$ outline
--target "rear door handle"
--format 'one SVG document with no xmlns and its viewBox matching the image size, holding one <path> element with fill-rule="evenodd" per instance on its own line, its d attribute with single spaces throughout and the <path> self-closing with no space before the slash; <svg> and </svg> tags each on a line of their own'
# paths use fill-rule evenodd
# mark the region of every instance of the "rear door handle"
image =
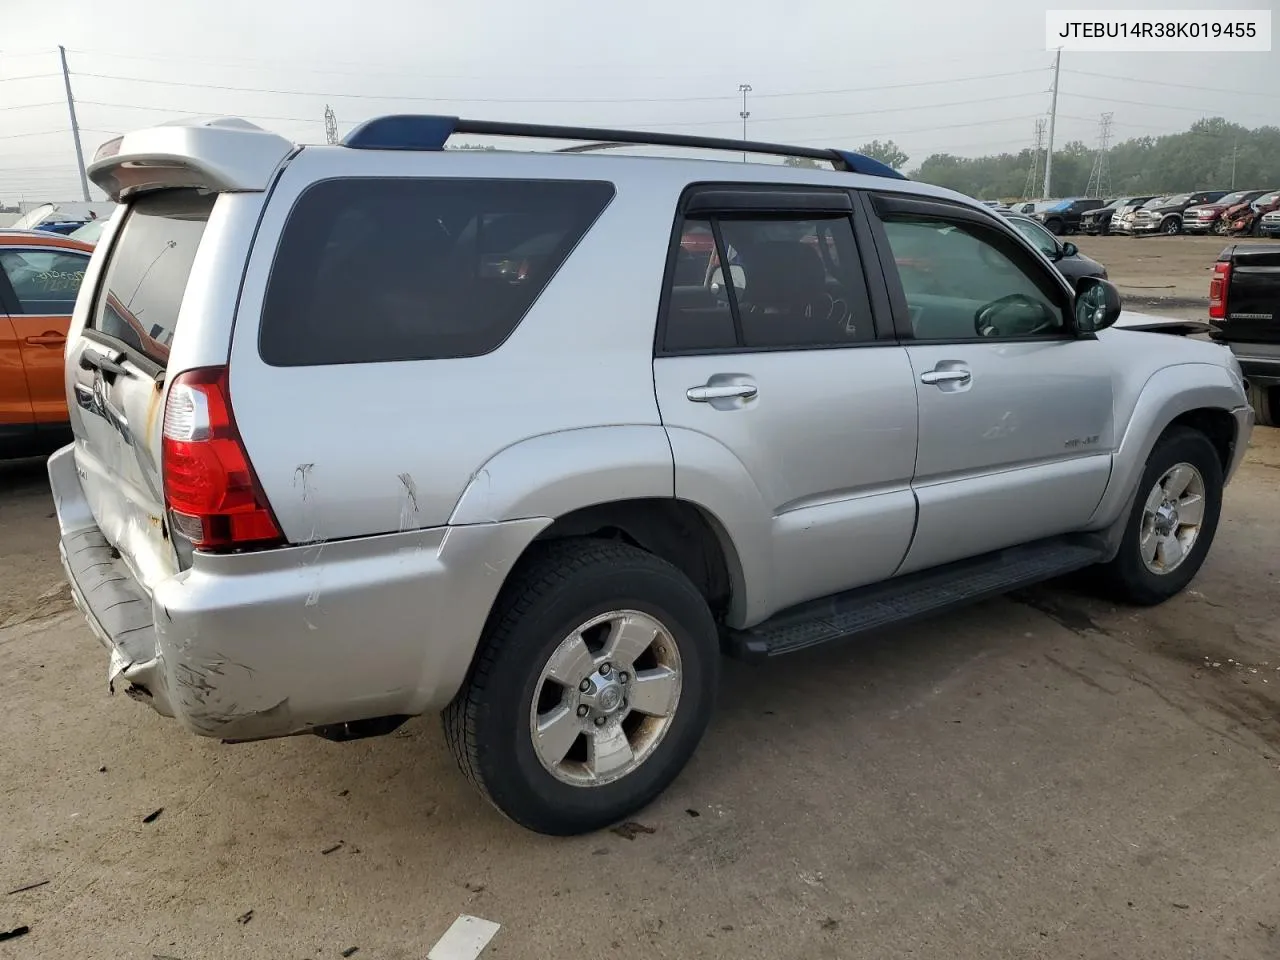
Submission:
<svg viewBox="0 0 1280 960">
<path fill-rule="evenodd" d="M 947 383 L 968 383 L 971 379 L 971 374 L 968 370 L 956 369 L 949 369 L 945 370 L 933 370 L 922 373 L 920 379 L 922 383 L 933 385 Z"/>
<path fill-rule="evenodd" d="M 745 383 L 731 383 L 725 384 L 704 385 L 689 388 L 686 393 L 687 399 L 694 402 L 710 402 L 715 400 L 736 398 L 747 399 L 754 398 L 758 393 L 758 389 L 755 384 Z"/>
<path fill-rule="evenodd" d="M 66 337 L 60 334 L 54 333 L 45 333 L 45 334 L 26 337 L 25 342 L 31 345 L 38 345 L 59 346 L 64 345 L 66 341 Z"/>
</svg>

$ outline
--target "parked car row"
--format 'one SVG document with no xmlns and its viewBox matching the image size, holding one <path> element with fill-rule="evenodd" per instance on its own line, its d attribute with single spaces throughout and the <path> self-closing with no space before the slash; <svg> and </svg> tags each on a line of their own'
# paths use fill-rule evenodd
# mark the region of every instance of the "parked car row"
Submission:
<svg viewBox="0 0 1280 960">
<path fill-rule="evenodd" d="M 1160 195 L 1147 194 L 1117 197 L 1109 199 L 1078 197 L 1049 200 L 1024 201 L 1007 205 L 997 201 L 980 201 L 1000 214 L 1031 217 L 1056 236 L 1083 233 L 1089 235 L 1206 234 L 1259 236 L 1280 234 L 1280 190 L 1256 190 L 1229 191 L 1214 190 Z"/>
</svg>

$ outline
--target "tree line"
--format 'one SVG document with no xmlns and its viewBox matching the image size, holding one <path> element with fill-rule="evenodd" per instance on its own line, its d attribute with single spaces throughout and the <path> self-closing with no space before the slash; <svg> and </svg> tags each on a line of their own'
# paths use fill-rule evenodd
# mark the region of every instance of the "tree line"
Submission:
<svg viewBox="0 0 1280 960">
<path fill-rule="evenodd" d="M 1111 196 L 1170 193 L 1211 189 L 1280 189 L 1280 125 L 1251 129 L 1217 117 L 1199 120 L 1183 133 L 1133 138 L 1112 145 L 1107 156 Z M 1030 147 L 1018 152 L 971 158 L 942 153 L 930 155 L 907 175 L 914 179 L 944 186 L 980 199 L 1021 199 L 1034 158 Z M 1077 140 L 1054 151 L 1051 196 L 1084 196 L 1097 153 L 1096 148 Z M 886 145 L 875 141 L 860 150 L 901 170 L 907 158 L 890 140 Z M 1032 196 L 1039 196 L 1043 188 L 1044 152 L 1039 157 Z"/>
</svg>

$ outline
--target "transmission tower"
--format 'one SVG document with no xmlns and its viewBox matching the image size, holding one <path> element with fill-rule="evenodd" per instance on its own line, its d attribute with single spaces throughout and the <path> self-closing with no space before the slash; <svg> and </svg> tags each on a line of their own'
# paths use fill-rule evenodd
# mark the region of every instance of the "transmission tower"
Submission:
<svg viewBox="0 0 1280 960">
<path fill-rule="evenodd" d="M 1036 120 L 1034 141 L 1031 162 L 1021 199 L 1026 200 L 1032 199 L 1033 193 L 1036 189 L 1039 178 L 1039 165 L 1041 153 L 1044 148 L 1044 143 L 1046 127 L 1046 122 L 1043 117 Z"/>
<path fill-rule="evenodd" d="M 1085 195 L 1090 197 L 1105 198 L 1112 192 L 1108 161 L 1109 148 L 1112 132 L 1113 113 L 1107 112 L 1101 115 L 1099 131 L 1099 145 L 1092 170 L 1086 188 Z"/>
<path fill-rule="evenodd" d="M 339 140 L 337 126 L 336 115 L 330 106 L 327 104 L 324 112 L 326 143 L 331 144 L 337 144 Z"/>
</svg>

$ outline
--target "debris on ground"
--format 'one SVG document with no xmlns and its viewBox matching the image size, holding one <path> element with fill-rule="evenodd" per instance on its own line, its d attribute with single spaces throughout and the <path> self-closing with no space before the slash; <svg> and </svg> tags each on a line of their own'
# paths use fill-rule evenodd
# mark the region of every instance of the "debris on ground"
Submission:
<svg viewBox="0 0 1280 960">
<path fill-rule="evenodd" d="M 150 824 L 159 818 L 165 808 L 161 807 L 147 815 L 141 820 L 145 824 Z"/>
<path fill-rule="evenodd" d="M 628 821 L 611 828 L 611 832 L 628 840 L 634 840 L 639 834 L 655 834 L 655 828 L 636 822 Z"/>
<path fill-rule="evenodd" d="M 0 942 L 19 938 L 26 935 L 30 930 L 29 925 L 23 925 L 6 931 L 0 931 Z"/>
<path fill-rule="evenodd" d="M 243 925 L 247 925 L 254 917 L 254 909 L 250 909 L 237 917 L 237 922 Z"/>
<path fill-rule="evenodd" d="M 321 855 L 329 855 L 341 849 L 344 845 L 344 841 L 340 841 L 335 844 L 321 851 Z"/>
<path fill-rule="evenodd" d="M 44 886 L 52 882 L 48 880 L 41 880 L 43 881 L 36 882 L 8 891 L 6 895 L 14 895 L 36 889 Z"/>
<path fill-rule="evenodd" d="M 344 958 L 349 958 L 359 950 L 358 946 L 353 946 L 346 949 L 341 952 L 341 956 Z"/>
</svg>

